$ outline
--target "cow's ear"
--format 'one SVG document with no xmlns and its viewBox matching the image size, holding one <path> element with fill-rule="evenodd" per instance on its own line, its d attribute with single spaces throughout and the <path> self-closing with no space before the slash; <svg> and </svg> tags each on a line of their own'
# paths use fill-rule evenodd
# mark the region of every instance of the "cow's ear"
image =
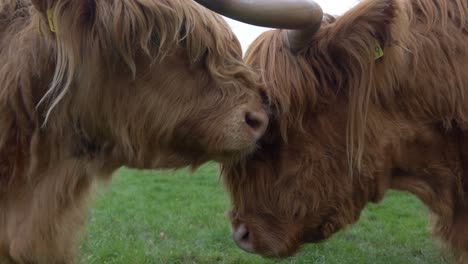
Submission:
<svg viewBox="0 0 468 264">
<path fill-rule="evenodd" d="M 32 3 L 36 9 L 42 13 L 44 13 L 53 5 L 53 1 L 55 0 L 32 0 Z"/>
<path fill-rule="evenodd" d="M 404 17 L 400 15 L 402 11 L 401 3 L 397 0 L 368 0 L 363 1 L 340 17 L 326 29 L 328 38 L 327 38 L 330 45 L 343 51 L 347 49 L 360 48 L 366 47 L 371 55 L 377 58 L 382 55 L 385 50 L 393 41 L 395 32 L 398 32 L 399 27 L 406 22 Z"/>
<path fill-rule="evenodd" d="M 48 22 L 52 31 L 56 24 L 64 25 L 65 28 L 73 28 L 77 26 L 84 26 L 91 25 L 94 21 L 96 10 L 96 0 L 32 0 L 32 3 L 36 10 L 38 10 Z M 56 18 L 60 21 L 55 21 Z"/>
</svg>

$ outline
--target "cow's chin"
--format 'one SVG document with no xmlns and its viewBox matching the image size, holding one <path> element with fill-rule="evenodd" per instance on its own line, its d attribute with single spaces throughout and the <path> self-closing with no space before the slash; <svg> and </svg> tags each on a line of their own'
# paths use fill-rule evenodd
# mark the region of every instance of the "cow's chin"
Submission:
<svg viewBox="0 0 468 264">
<path fill-rule="evenodd" d="M 168 169 L 189 167 L 196 168 L 209 161 L 214 161 L 224 163 L 222 164 L 237 163 L 255 151 L 256 147 L 255 145 L 251 145 L 244 148 L 237 150 L 218 151 L 210 153 L 207 153 L 203 151 L 182 149 L 170 150 L 165 150 L 159 153 L 152 153 L 149 159 L 133 159 L 129 162 L 126 162 L 125 165 L 131 168 L 140 169 Z"/>
<path fill-rule="evenodd" d="M 245 159 L 254 153 L 257 148 L 257 145 L 251 145 L 244 148 L 237 150 L 232 150 L 220 152 L 212 156 L 212 160 L 219 162 L 226 165 L 232 164 L 236 164 Z"/>
</svg>

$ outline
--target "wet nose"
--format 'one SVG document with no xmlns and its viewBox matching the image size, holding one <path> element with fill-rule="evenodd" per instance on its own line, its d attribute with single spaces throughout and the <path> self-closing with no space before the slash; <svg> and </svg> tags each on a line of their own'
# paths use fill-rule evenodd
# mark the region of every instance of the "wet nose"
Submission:
<svg viewBox="0 0 468 264">
<path fill-rule="evenodd" d="M 236 244 L 242 249 L 248 252 L 253 253 L 254 251 L 253 244 L 251 238 L 251 234 L 247 226 L 246 225 L 242 223 L 235 228 L 233 232 L 233 238 Z"/>
<path fill-rule="evenodd" d="M 245 113 L 245 121 L 247 125 L 248 125 L 256 139 L 260 139 L 263 135 L 267 129 L 269 120 L 267 115 L 265 112 L 261 111 L 249 111 Z"/>
</svg>

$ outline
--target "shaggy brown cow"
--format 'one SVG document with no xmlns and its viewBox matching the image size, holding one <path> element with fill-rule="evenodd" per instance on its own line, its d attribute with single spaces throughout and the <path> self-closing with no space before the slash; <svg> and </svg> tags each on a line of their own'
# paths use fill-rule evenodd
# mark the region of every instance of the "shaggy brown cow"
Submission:
<svg viewBox="0 0 468 264">
<path fill-rule="evenodd" d="M 246 55 L 246 62 L 259 70 L 266 91 L 269 95 L 274 114 L 270 119 L 270 126 L 261 144 L 261 149 L 248 160 L 239 164 L 224 164 L 224 176 L 226 185 L 232 196 L 233 208 L 231 213 L 235 240 L 240 247 L 248 251 L 271 257 L 284 257 L 294 254 L 303 243 L 322 241 L 348 225 L 356 222 L 367 203 L 380 201 L 389 188 L 412 192 L 428 206 L 434 215 L 434 233 L 445 241 L 457 254 L 461 261 L 468 261 L 468 2 L 463 0 L 365 0 L 340 17 L 319 16 L 320 25 L 314 24 L 302 31 L 275 30 L 264 33 L 252 45 Z"/>
<path fill-rule="evenodd" d="M 240 45 L 221 17 L 191 1 L 177 0 L 4 0 L 0 2 L 0 244 L 0 262 L 29 263 L 69 263 L 73 261 L 73 244 L 77 230 L 82 225 L 85 200 L 95 179 L 109 178 L 112 172 L 121 166 L 140 168 L 177 168 L 190 165 L 195 167 L 208 160 L 235 160 L 252 151 L 268 125 L 268 118 L 263 109 L 256 76 L 243 64 Z"/>
</svg>

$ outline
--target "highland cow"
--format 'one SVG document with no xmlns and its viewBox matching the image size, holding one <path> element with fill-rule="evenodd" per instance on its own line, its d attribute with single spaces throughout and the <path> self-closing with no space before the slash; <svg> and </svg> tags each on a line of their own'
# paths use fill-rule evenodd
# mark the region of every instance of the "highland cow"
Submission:
<svg viewBox="0 0 468 264">
<path fill-rule="evenodd" d="M 112 172 L 122 166 L 147 169 L 164 168 L 196 167 L 208 160 L 235 161 L 254 150 L 268 123 L 268 117 L 263 108 L 256 75 L 243 64 L 241 46 L 222 18 L 192 1 L 180 0 L 4 0 L 0 2 L 0 247 L 0 262 L 27 263 L 70 263 L 74 261 L 74 245 L 77 232 L 84 222 L 84 208 L 93 183 L 98 179 L 109 179 Z"/>
<path fill-rule="evenodd" d="M 429 208 L 433 216 L 433 232 L 455 252 L 461 262 L 468 261 L 468 2 L 464 0 L 365 0 L 341 16 L 322 15 L 320 9 L 310 16 L 311 24 L 305 29 L 274 30 L 263 33 L 250 47 L 246 55 L 246 63 L 258 70 L 271 107 L 270 124 L 257 152 L 244 161 L 233 164 L 224 164 L 224 180 L 231 195 L 233 206 L 231 213 L 234 239 L 242 249 L 269 257 L 284 257 L 292 255 L 305 243 L 322 241 L 359 219 L 361 211 L 368 203 L 381 201 L 389 189 L 408 191 L 420 198 Z"/>
</svg>

